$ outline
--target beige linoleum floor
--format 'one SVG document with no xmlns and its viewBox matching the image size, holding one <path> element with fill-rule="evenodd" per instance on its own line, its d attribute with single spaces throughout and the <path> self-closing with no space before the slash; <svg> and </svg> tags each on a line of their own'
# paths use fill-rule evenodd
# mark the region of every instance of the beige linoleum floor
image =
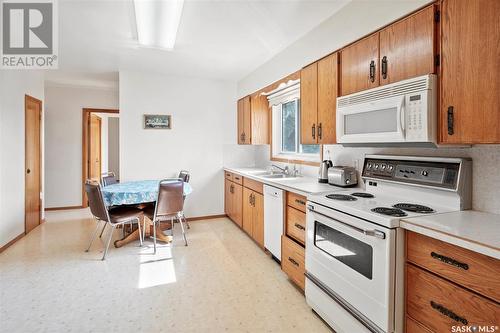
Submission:
<svg viewBox="0 0 500 333">
<path fill-rule="evenodd" d="M 162 244 L 158 255 L 152 255 L 152 243 L 148 240 L 141 249 L 136 242 L 119 249 L 111 248 L 106 261 L 100 261 L 103 245 L 101 241 L 95 242 L 89 254 L 84 251 L 94 224 L 86 210 L 47 212 L 47 222 L 0 254 L 0 332 L 332 332 L 306 305 L 304 296 L 290 283 L 278 265 L 261 251 L 246 235 L 227 219 L 192 222 L 188 235 L 189 246 L 184 248 L 181 237 L 175 238 L 173 248 Z M 178 236 L 181 229 L 177 223 L 175 231 Z"/>
</svg>

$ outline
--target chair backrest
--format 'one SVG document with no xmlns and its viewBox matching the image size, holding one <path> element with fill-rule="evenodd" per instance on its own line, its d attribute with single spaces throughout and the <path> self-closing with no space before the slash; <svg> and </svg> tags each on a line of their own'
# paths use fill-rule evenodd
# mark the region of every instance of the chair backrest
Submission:
<svg viewBox="0 0 500 333">
<path fill-rule="evenodd" d="M 117 180 L 115 175 L 113 172 L 110 172 L 103 174 L 101 178 L 101 182 L 102 186 L 106 186 L 117 183 Z"/>
<path fill-rule="evenodd" d="M 181 178 L 184 182 L 188 183 L 190 179 L 190 175 L 189 171 L 185 170 L 181 170 L 179 174 L 178 178 Z"/>
<path fill-rule="evenodd" d="M 85 189 L 88 199 L 91 212 L 95 217 L 101 220 L 109 222 L 109 217 L 107 209 L 105 205 L 99 183 L 95 182 L 96 181 L 87 180 L 85 184 Z"/>
<path fill-rule="evenodd" d="M 155 217 L 173 215 L 183 211 L 184 198 L 183 195 L 183 181 L 179 180 L 162 180 L 159 184 L 158 196 L 156 204 Z"/>
</svg>

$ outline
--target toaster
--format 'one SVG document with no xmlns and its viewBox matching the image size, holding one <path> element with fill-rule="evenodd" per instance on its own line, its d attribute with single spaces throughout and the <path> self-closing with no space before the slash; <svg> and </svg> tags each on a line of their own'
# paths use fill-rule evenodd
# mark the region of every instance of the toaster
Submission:
<svg viewBox="0 0 500 333">
<path fill-rule="evenodd" d="M 354 167 L 346 166 L 335 166 L 328 169 L 328 183 L 332 185 L 343 187 L 356 186 L 358 181 L 356 169 Z"/>
</svg>

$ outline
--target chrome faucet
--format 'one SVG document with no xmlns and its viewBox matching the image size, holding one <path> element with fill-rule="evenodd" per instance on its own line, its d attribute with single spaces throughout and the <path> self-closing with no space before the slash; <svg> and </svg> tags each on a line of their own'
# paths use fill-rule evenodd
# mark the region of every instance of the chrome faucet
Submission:
<svg viewBox="0 0 500 333">
<path fill-rule="evenodd" d="M 285 175 L 289 175 L 289 168 L 290 167 L 286 166 L 283 168 L 280 167 L 274 164 L 272 164 L 271 167 L 271 172 L 273 167 L 278 169 L 282 171 Z"/>
</svg>

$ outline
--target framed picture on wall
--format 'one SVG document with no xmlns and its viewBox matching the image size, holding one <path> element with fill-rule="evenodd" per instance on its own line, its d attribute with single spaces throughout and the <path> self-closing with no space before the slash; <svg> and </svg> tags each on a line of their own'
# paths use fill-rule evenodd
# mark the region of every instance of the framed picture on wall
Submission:
<svg viewBox="0 0 500 333">
<path fill-rule="evenodd" d="M 171 115 L 158 115 L 144 114 L 144 120 L 143 118 L 144 125 L 144 129 L 171 129 Z"/>
</svg>

